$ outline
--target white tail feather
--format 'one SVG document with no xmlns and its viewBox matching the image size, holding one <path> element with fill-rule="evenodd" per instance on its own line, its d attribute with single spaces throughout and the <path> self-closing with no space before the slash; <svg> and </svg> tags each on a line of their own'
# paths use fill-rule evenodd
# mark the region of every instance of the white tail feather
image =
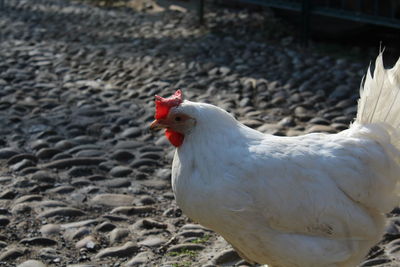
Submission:
<svg viewBox="0 0 400 267">
<path fill-rule="evenodd" d="M 361 85 L 360 92 L 361 97 L 359 101 L 356 122 L 357 124 L 384 123 L 389 125 L 395 129 L 399 129 L 400 125 L 400 58 L 392 69 L 384 69 L 383 62 L 382 53 L 380 53 L 376 60 L 374 73 L 372 78 L 371 72 L 369 67 L 365 80 L 364 85 Z"/>
</svg>

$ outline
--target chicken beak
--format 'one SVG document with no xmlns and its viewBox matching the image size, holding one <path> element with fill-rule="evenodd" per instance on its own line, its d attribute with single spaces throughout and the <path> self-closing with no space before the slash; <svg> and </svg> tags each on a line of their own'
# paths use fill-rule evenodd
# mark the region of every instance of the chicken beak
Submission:
<svg viewBox="0 0 400 267">
<path fill-rule="evenodd" d="M 154 130 L 153 131 L 165 128 L 167 128 L 167 125 L 166 125 L 162 123 L 158 120 L 154 120 L 151 124 L 150 126 L 150 130 Z"/>
</svg>

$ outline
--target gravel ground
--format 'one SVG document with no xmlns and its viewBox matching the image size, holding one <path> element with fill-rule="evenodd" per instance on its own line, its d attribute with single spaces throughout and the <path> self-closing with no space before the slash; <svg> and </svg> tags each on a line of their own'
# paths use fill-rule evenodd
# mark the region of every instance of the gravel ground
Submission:
<svg viewBox="0 0 400 267">
<path fill-rule="evenodd" d="M 274 25 L 265 14 L 219 8 L 207 12 L 207 26 L 198 27 L 192 13 L 173 10 L 156 13 L 139 13 L 127 8 L 102 8 L 65 0 L 5 0 L 0 11 L 0 186 L 0 266 L 161 266 L 165 267 L 204 266 L 247 266 L 223 239 L 186 218 L 175 203 L 170 184 L 170 168 L 173 150 L 161 133 L 149 133 L 148 126 L 154 113 L 153 95 L 169 95 L 177 88 L 182 88 L 187 98 L 216 104 L 230 111 L 246 125 L 267 133 L 290 136 L 313 132 L 335 132 L 345 129 L 355 115 L 360 80 L 366 69 L 365 65 L 297 49 L 289 36 L 272 41 L 266 40 L 264 34 L 269 25 Z M 395 210 L 390 216 L 392 221 L 381 244 L 374 248 L 364 266 L 400 266 L 395 263 L 400 247 L 400 221 Z"/>
</svg>

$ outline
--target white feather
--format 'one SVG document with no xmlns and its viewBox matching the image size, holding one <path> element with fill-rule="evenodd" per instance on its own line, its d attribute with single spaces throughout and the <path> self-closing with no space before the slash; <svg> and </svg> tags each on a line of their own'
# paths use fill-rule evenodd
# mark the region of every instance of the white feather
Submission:
<svg viewBox="0 0 400 267">
<path fill-rule="evenodd" d="M 222 109 L 211 105 L 185 101 L 176 109 L 196 119 L 196 126 L 185 137 L 183 145 L 177 149 L 173 162 L 172 185 L 178 204 L 189 217 L 219 233 L 238 250 L 241 255 L 250 261 L 272 266 L 295 267 L 354 266 L 359 263 L 371 247 L 380 240 L 384 230 L 385 214 L 398 204 L 399 194 L 396 190 L 399 180 L 400 166 L 399 137 L 396 126 L 400 121 L 400 102 L 399 98 L 400 62 L 391 71 L 383 68 L 382 55 L 378 55 L 373 78 L 369 72 L 365 80 L 356 121 L 349 129 L 338 134 L 312 134 L 296 137 L 280 137 L 262 134 L 243 125 Z"/>
</svg>

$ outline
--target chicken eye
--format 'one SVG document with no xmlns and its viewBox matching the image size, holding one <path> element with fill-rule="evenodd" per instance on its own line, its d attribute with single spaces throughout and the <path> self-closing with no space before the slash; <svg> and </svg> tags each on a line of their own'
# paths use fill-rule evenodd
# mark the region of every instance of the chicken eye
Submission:
<svg viewBox="0 0 400 267">
<path fill-rule="evenodd" d="M 181 122 L 182 118 L 178 116 L 177 117 L 176 116 L 174 120 L 179 122 L 180 120 Z"/>
</svg>

